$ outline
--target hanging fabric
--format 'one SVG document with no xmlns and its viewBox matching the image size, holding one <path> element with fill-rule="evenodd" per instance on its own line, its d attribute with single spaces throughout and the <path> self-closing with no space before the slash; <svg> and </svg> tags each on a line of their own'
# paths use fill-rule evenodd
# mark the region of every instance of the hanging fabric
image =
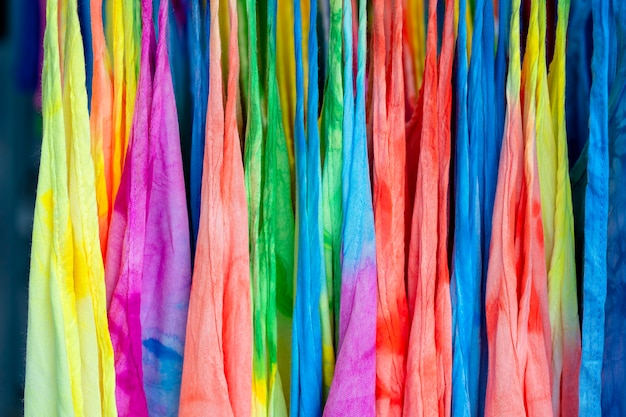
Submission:
<svg viewBox="0 0 626 417">
<path fill-rule="evenodd" d="M 490 253 L 486 299 L 487 330 L 489 345 L 489 371 L 485 410 L 485 414 L 532 415 L 552 415 L 550 379 L 550 333 L 547 303 L 547 282 L 537 167 L 536 144 L 536 109 L 537 61 L 539 53 L 538 1 L 532 3 L 523 69 L 520 77 L 519 42 L 519 2 L 514 0 L 511 22 L 510 62 L 507 84 L 507 114 L 493 220 L 494 232 Z M 524 88 L 524 109 L 520 108 L 520 78 Z"/>
<path fill-rule="evenodd" d="M 608 157 L 607 164 L 609 168 L 609 196 L 607 236 L 607 282 L 605 310 L 603 367 L 602 368 L 602 415 L 615 416 L 626 413 L 626 362 L 624 344 L 626 337 L 626 327 L 624 320 L 623 296 L 626 290 L 626 261 L 623 244 L 626 238 L 626 226 L 624 222 L 624 212 L 626 201 L 622 187 L 626 174 L 624 149 L 626 138 L 626 130 L 623 122 L 626 115 L 626 104 L 624 98 L 626 90 L 626 70 L 621 63 L 626 57 L 626 8 L 623 3 L 613 0 L 609 2 L 609 35 L 608 122 Z"/>
<path fill-rule="evenodd" d="M 343 142 L 342 131 L 343 111 L 342 56 L 343 43 L 342 36 L 342 0 L 329 0 L 330 14 L 328 49 L 328 69 L 323 94 L 321 118 L 321 145 L 323 158 L 322 181 L 322 194 L 326 285 L 329 303 L 330 323 L 334 350 L 338 344 L 341 287 L 341 275 L 342 213 L 342 148 Z M 326 364 L 324 371 L 325 389 L 329 388 L 333 377 L 334 361 Z M 327 3 L 322 0 L 321 4 Z"/>
<path fill-rule="evenodd" d="M 402 416 L 404 393 L 405 365 L 409 322 L 404 278 L 405 266 L 405 239 L 404 235 L 405 207 L 405 168 L 406 146 L 404 126 L 404 113 L 402 59 L 403 12 L 401 0 L 388 3 L 392 16 L 391 33 L 386 36 L 382 18 L 387 1 L 374 2 L 374 12 L 376 19 L 373 31 L 373 72 L 372 113 L 374 205 L 374 213 L 376 229 L 377 304 L 376 345 L 376 412 L 379 416 Z M 389 61 L 387 65 L 387 36 L 391 47 Z"/>
<path fill-rule="evenodd" d="M 546 259 L 548 270 L 548 290 L 552 343 L 552 390 L 553 412 L 555 416 L 578 415 L 578 371 L 580 367 L 580 334 L 576 285 L 576 271 L 574 241 L 574 222 L 569 168 L 565 112 L 565 48 L 570 3 L 566 1 L 558 1 L 557 20 L 554 54 L 547 78 L 547 85 L 545 77 L 545 45 L 540 43 L 539 69 L 541 81 L 538 85 L 538 114 L 551 113 L 551 120 L 537 118 L 537 149 L 542 208 L 542 218 L 545 237 L 552 236 L 551 243 L 546 238 Z M 546 22 L 545 8 L 540 7 L 540 39 L 545 38 Z M 551 129 L 540 127 L 540 123 L 551 124 Z M 551 216 L 553 220 L 552 231 L 549 230 Z M 549 86 L 549 104 L 547 98 Z M 548 245 L 553 246 L 548 251 Z"/>
<path fill-rule="evenodd" d="M 43 136 L 40 170 L 34 221 L 30 279 L 24 415 L 34 416 L 51 414 L 82 415 L 86 412 L 100 416 L 116 416 L 113 356 L 106 314 L 103 262 L 98 235 L 98 221 L 95 186 L 95 169 L 90 153 L 90 137 L 84 57 L 78 17 L 76 0 L 61 1 L 51 0 L 46 3 L 46 29 L 44 37 L 44 58 L 42 90 Z"/>
<path fill-rule="evenodd" d="M 450 157 L 451 78 L 454 47 L 453 17 L 454 13 L 453 1 L 448 0 L 445 4 L 445 16 L 440 57 L 437 61 L 437 0 L 430 0 L 428 10 L 428 28 L 423 93 L 423 110 L 415 195 L 409 251 L 407 284 L 409 315 L 411 322 L 408 349 L 404 401 L 404 414 L 450 416 L 452 358 L 451 337 L 451 313 L 447 248 L 448 206 L 448 181 Z"/>
<path fill-rule="evenodd" d="M 294 13 L 295 17 L 294 34 L 296 70 L 296 100 L 295 139 L 296 197 L 297 263 L 295 300 L 292 335 L 292 351 L 290 405 L 290 416 L 295 417 L 319 416 L 323 409 L 323 389 L 322 360 L 327 361 L 334 350 L 328 339 L 322 341 L 323 327 L 329 330 L 328 301 L 325 292 L 326 287 L 323 244 L 321 201 L 321 166 L 317 119 L 318 109 L 316 18 L 317 1 L 313 0 L 310 9 L 310 29 L 308 41 L 308 81 L 306 135 L 304 113 L 304 69 L 302 31 L 302 14 L 299 0 L 294 2 Z"/>
<path fill-rule="evenodd" d="M 359 24 L 357 73 L 355 94 L 353 61 L 352 4 L 350 0 L 343 2 L 343 40 L 344 44 L 343 91 L 343 109 L 342 188 L 341 279 L 340 308 L 335 310 L 338 335 L 338 352 L 334 378 L 324 410 L 324 416 L 345 416 L 353 413 L 365 416 L 374 416 L 376 411 L 375 403 L 376 369 L 376 261 L 373 212 L 370 187 L 366 136 L 365 113 L 366 1 L 359 1 L 358 20 Z"/>
<path fill-rule="evenodd" d="M 181 393 L 180 416 L 218 415 L 223 416 L 251 416 L 252 359 L 252 331 L 250 311 L 248 245 L 246 217 L 247 219 L 243 168 L 236 116 L 239 63 L 237 36 L 238 19 L 235 0 L 228 1 L 229 28 L 228 39 L 228 82 L 224 109 L 221 64 L 221 43 L 218 16 L 219 0 L 212 0 L 210 6 L 210 63 L 211 67 L 204 158 L 200 220 L 190 304 Z"/>
</svg>

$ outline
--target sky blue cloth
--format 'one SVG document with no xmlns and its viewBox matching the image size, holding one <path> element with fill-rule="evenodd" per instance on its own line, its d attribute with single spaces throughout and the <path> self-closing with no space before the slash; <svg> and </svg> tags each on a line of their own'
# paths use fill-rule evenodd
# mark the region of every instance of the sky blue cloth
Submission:
<svg viewBox="0 0 626 417">
<path fill-rule="evenodd" d="M 592 5 L 594 50 L 592 60 L 592 69 L 593 75 L 590 98 L 588 161 L 587 174 L 588 178 L 585 199 L 585 230 L 582 341 L 582 352 L 580 378 L 580 416 L 599 417 L 601 413 L 601 374 L 604 342 L 605 306 L 607 283 L 607 230 L 609 195 L 608 102 L 609 36 L 609 5 L 607 0 L 593 0 Z"/>
<path fill-rule="evenodd" d="M 468 363 L 464 364 L 467 379 L 464 384 L 469 392 L 461 395 L 457 386 L 455 399 L 465 397 L 469 404 L 468 416 L 483 416 L 488 368 L 488 358 L 485 313 L 485 289 L 491 232 L 491 225 L 496 186 L 503 127 L 498 121 L 498 115 L 505 112 L 505 100 L 504 81 L 507 68 L 499 68 L 497 74 L 501 79 L 496 91 L 495 52 L 493 14 L 493 5 L 491 1 L 477 0 L 475 4 L 472 48 L 467 83 L 467 101 L 468 167 L 460 166 L 466 171 L 467 179 L 461 180 L 461 185 L 470 197 L 465 206 L 467 219 L 460 237 L 454 241 L 459 251 L 466 250 L 471 259 L 457 260 L 465 263 L 471 272 L 455 283 L 458 298 L 453 303 L 453 309 L 457 310 L 458 328 L 465 329 L 459 339 L 460 347 L 468 356 Z M 506 53 L 508 36 L 501 41 L 501 55 Z"/>
<path fill-rule="evenodd" d="M 451 284 L 453 368 L 452 371 L 452 416 L 468 417 L 477 415 L 479 390 L 481 311 L 481 280 L 480 217 L 474 216 L 478 207 L 477 178 L 470 173 L 470 147 L 468 125 L 468 79 L 467 32 L 465 19 L 459 19 L 456 55 L 457 60 L 455 86 L 456 118 L 455 177 L 454 242 L 452 257 Z M 466 8 L 466 0 L 459 0 L 459 14 L 464 17 Z"/>
<path fill-rule="evenodd" d="M 325 269 L 321 220 L 321 174 L 320 145 L 317 122 L 318 114 L 318 85 L 317 56 L 318 52 L 316 32 L 317 1 L 313 0 L 310 5 L 309 60 L 309 72 L 306 137 L 304 122 L 304 95 L 302 53 L 302 23 L 300 1 L 294 0 L 294 33 L 296 72 L 296 92 L 297 96 L 295 122 L 295 163 L 296 167 L 297 265 L 296 297 L 294 310 L 292 334 L 292 353 L 290 417 L 319 417 L 322 413 L 322 341 L 320 317 L 320 302 L 321 286 L 325 284 Z"/>
<path fill-rule="evenodd" d="M 608 80 L 609 94 L 608 98 L 609 202 L 607 240 L 607 286 L 605 310 L 603 368 L 602 369 L 602 416 L 615 417 L 626 415 L 626 311 L 624 307 L 626 298 L 626 221 L 626 194 L 623 187 L 626 176 L 626 66 L 623 61 L 626 57 L 626 3 L 622 0 L 609 0 L 609 43 Z"/>
</svg>

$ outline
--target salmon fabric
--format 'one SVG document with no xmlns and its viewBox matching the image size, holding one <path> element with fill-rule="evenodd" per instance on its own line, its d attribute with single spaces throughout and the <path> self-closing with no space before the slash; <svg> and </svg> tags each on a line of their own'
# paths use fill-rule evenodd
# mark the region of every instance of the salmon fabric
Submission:
<svg viewBox="0 0 626 417">
<path fill-rule="evenodd" d="M 490 253 L 486 299 L 487 329 L 489 348 L 489 370 L 485 409 L 485 415 L 552 415 L 550 361 L 550 332 L 547 299 L 547 283 L 536 154 L 536 107 L 535 98 L 537 81 L 538 37 L 538 1 L 532 4 L 523 70 L 520 75 L 519 56 L 519 2 L 514 1 L 511 22 L 510 62 L 507 84 L 507 114 L 493 220 L 493 234 Z M 522 82 L 524 89 L 523 111 L 520 105 L 520 86 Z"/>
<path fill-rule="evenodd" d="M 450 155 L 451 78 L 454 47 L 453 19 L 454 13 L 453 2 L 448 0 L 445 5 L 445 14 L 441 54 L 437 63 L 436 1 L 431 0 L 429 4 L 428 28 L 423 97 L 424 106 L 411 234 L 408 265 L 408 303 L 411 322 L 407 360 L 403 414 L 450 416 L 452 380 L 451 315 L 447 245 L 448 209 L 448 182 Z"/>
<path fill-rule="evenodd" d="M 202 197 L 198 239 L 190 301 L 180 406 L 180 416 L 218 415 L 223 416 L 249 416 L 251 412 L 252 354 L 248 244 L 246 222 L 247 218 L 242 157 L 236 121 L 236 96 L 238 79 L 237 20 L 235 0 L 228 2 L 229 20 L 229 49 L 228 78 L 225 109 L 222 87 L 220 30 L 217 21 L 219 1 L 213 0 L 210 5 L 211 15 L 210 72 L 206 136 L 202 185 Z"/>
<path fill-rule="evenodd" d="M 377 262 L 376 384 L 376 413 L 380 416 L 402 416 L 407 341 L 408 335 L 408 314 L 404 279 L 405 263 L 404 215 L 405 205 L 405 164 L 406 146 L 404 126 L 404 113 L 402 61 L 402 26 L 403 20 L 402 5 L 399 0 L 388 4 L 392 14 L 390 61 L 387 66 L 386 36 L 381 17 L 385 12 L 386 2 L 379 1 L 374 4 L 374 13 L 377 18 L 373 35 L 373 66 L 374 76 L 372 97 L 373 115 L 373 154 L 374 209 L 376 232 Z"/>
</svg>

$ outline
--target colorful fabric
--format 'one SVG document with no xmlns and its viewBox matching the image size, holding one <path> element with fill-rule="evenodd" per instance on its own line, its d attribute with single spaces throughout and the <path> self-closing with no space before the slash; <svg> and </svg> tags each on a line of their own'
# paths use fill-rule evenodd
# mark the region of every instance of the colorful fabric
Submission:
<svg viewBox="0 0 626 417">
<path fill-rule="evenodd" d="M 152 416 L 203 415 L 272 417 L 365 416 L 617 416 L 626 413 L 623 230 L 623 134 L 626 81 L 623 65 L 626 9 L 619 0 L 540 1 L 482 0 L 375 0 L 369 8 L 366 0 L 161 0 L 157 11 L 152 0 L 39 0 L 46 13 L 43 69 L 43 140 L 33 234 L 24 414 Z M 31 20 L 21 31 L 25 48 L 32 48 L 38 35 Z M 33 72 L 26 67 L 18 82 L 34 90 Z M 38 66 L 29 49 L 20 65 Z"/>
<path fill-rule="evenodd" d="M 346 62 L 344 67 L 342 177 L 342 209 L 343 213 L 341 271 L 341 300 L 338 331 L 338 353 L 334 376 L 323 416 L 342 416 L 354 414 L 365 416 L 375 416 L 376 356 L 376 246 L 368 164 L 365 117 L 365 65 L 366 43 L 365 1 L 359 2 L 359 23 L 356 98 L 354 92 L 353 65 L 352 5 L 349 0 L 343 3 L 343 37 L 345 44 L 344 55 Z"/>
<path fill-rule="evenodd" d="M 479 382 L 481 367 L 481 330 L 482 326 L 481 289 L 481 230 L 477 173 L 475 164 L 471 162 L 476 144 L 470 141 L 468 113 L 468 70 L 467 25 L 465 19 L 459 19 L 456 54 L 458 67 L 455 81 L 457 122 L 456 131 L 455 168 L 456 206 L 454 214 L 454 239 L 451 270 L 452 337 L 453 355 L 451 406 L 452 415 L 469 417 L 478 415 L 480 400 Z M 459 15 L 464 16 L 466 12 L 466 0 L 461 0 L 459 6 Z"/>
<path fill-rule="evenodd" d="M 159 39 L 155 41 L 151 2 L 143 1 L 142 6 L 142 62 L 139 94 L 128 159 L 128 169 L 124 169 L 110 233 L 107 273 L 115 284 L 109 312 L 116 359 L 118 412 L 122 415 L 177 415 L 178 408 L 191 273 L 188 222 L 177 119 L 167 51 L 168 2 L 163 1 L 159 8 Z"/>
<path fill-rule="evenodd" d="M 244 178 L 236 115 L 239 54 L 237 48 L 237 17 L 235 0 L 228 1 L 230 26 L 228 80 L 225 109 L 222 87 L 220 30 L 217 23 L 218 1 L 213 0 L 210 5 L 211 14 L 210 63 L 212 69 L 210 79 L 202 187 L 202 198 L 193 282 L 191 292 L 180 406 L 180 416 L 218 415 L 223 416 L 251 416 L 252 359 L 252 329 L 250 311 L 250 274 L 248 253 L 247 210 L 244 189 Z"/>
<path fill-rule="evenodd" d="M 626 413 L 626 365 L 624 342 L 626 338 L 626 326 L 624 319 L 623 296 L 626 290 L 626 259 L 624 255 L 623 243 L 626 237 L 626 226 L 624 222 L 624 209 L 626 205 L 626 199 L 621 188 L 626 173 L 624 163 L 624 149 L 626 134 L 623 121 L 626 116 L 626 104 L 623 96 L 626 91 L 626 75 L 624 66 L 620 64 L 626 56 L 625 51 L 626 43 L 626 7 L 620 2 L 614 0 L 609 2 L 609 32 L 610 36 L 609 49 L 608 107 L 609 127 L 608 131 L 609 167 L 609 204 L 607 234 L 607 284 L 605 310 L 604 339 L 604 348 L 602 372 L 602 414 L 609 416 L 617 416 Z"/>
<path fill-rule="evenodd" d="M 377 302 L 376 346 L 376 413 L 380 416 L 401 416 L 404 396 L 405 365 L 409 322 L 404 278 L 405 262 L 404 212 L 405 208 L 405 168 L 406 146 L 404 126 L 404 103 L 402 98 L 403 82 L 401 48 L 403 28 L 402 4 L 399 0 L 389 4 L 393 16 L 389 43 L 393 45 L 387 66 L 385 29 L 382 20 L 374 27 L 373 40 L 373 62 L 374 80 L 372 96 L 372 108 L 373 150 L 374 214 L 376 230 Z M 385 11 L 385 2 L 375 2 L 375 16 L 381 16 Z M 360 34 L 360 42 L 366 34 Z"/>
<path fill-rule="evenodd" d="M 90 153 L 90 137 L 84 57 L 76 1 L 60 2 L 53 0 L 46 3 L 46 29 L 44 37 L 44 58 L 42 89 L 43 135 L 40 171 L 34 221 L 30 279 L 25 391 L 25 416 L 56 415 L 83 415 L 87 412 L 100 416 L 116 416 L 113 355 L 106 316 L 104 272 L 99 238 L 94 166 Z"/>
<path fill-rule="evenodd" d="M 423 116 L 419 146 L 419 155 L 408 264 L 408 306 L 411 323 L 408 346 L 404 401 L 404 415 L 450 415 L 451 375 L 452 370 L 451 315 L 447 246 L 448 206 L 448 181 L 450 157 L 450 138 L 451 80 L 454 45 L 453 21 L 454 11 L 453 2 L 448 0 L 445 5 L 445 16 L 440 59 L 437 63 L 437 1 L 430 0 L 428 10 L 428 27 L 423 95 Z"/>
<path fill-rule="evenodd" d="M 488 415 L 551 415 L 550 334 L 547 294 L 547 281 L 537 166 L 536 141 L 536 92 L 539 49 L 538 2 L 532 3 L 523 69 L 520 74 L 519 27 L 519 1 L 512 3 L 510 58 L 507 86 L 507 113 L 493 219 L 493 229 L 487 281 L 486 304 L 487 332 L 489 348 L 489 371 L 484 412 Z M 524 108 L 521 110 L 520 89 L 522 81 L 524 89 Z"/>
<path fill-rule="evenodd" d="M 302 27 L 302 17 L 300 5 L 297 0 L 294 5 L 295 19 L 294 32 L 297 94 L 295 128 L 296 206 L 296 285 L 292 337 L 292 351 L 290 405 L 290 417 L 320 416 L 323 409 L 323 388 L 322 361 L 332 350 L 332 345 L 323 344 L 322 336 L 325 320 L 329 331 L 328 303 L 326 291 L 322 225 L 321 163 L 317 119 L 318 96 L 317 81 L 316 1 L 313 0 L 310 10 L 310 29 L 308 43 L 308 86 L 306 135 L 304 115 L 304 85 Z"/>
<path fill-rule="evenodd" d="M 554 55 L 548 75 L 547 84 L 541 87 L 544 97 L 539 103 L 542 109 L 537 112 L 547 112 L 546 86 L 550 89 L 549 101 L 552 120 L 540 120 L 544 123 L 550 123 L 554 141 L 552 146 L 541 148 L 543 142 L 538 135 L 537 150 L 542 204 L 544 236 L 552 235 L 552 255 L 549 259 L 546 239 L 546 258 L 548 269 L 548 290 L 552 343 L 552 391 L 553 411 L 555 416 L 578 415 L 578 371 L 580 367 L 581 338 L 579 325 L 574 242 L 574 223 L 571 185 L 570 181 L 565 113 L 565 56 L 566 36 L 570 5 L 568 1 L 560 1 L 558 5 L 556 34 Z M 553 233 L 547 232 L 550 215 L 547 211 L 551 197 L 554 197 L 553 214 Z M 552 156 L 547 177 L 542 170 L 542 162 L 547 155 Z M 545 71 L 545 47 L 540 47 L 540 72 Z M 543 7 L 540 11 L 540 30 L 545 33 L 546 16 Z M 543 184 L 547 181 L 553 183 L 551 187 Z M 548 140 L 550 137 L 550 129 L 546 129 Z M 538 133 L 540 131 L 538 118 Z"/>
</svg>

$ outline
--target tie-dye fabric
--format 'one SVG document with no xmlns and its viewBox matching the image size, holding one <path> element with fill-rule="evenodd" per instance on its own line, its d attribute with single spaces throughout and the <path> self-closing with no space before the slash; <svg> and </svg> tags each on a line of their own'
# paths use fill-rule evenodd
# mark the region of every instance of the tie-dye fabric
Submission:
<svg viewBox="0 0 626 417">
<path fill-rule="evenodd" d="M 373 62 L 374 80 L 372 96 L 373 168 L 374 195 L 373 202 L 376 229 L 377 303 L 376 348 L 376 411 L 378 416 L 398 416 L 402 414 L 406 354 L 408 330 L 408 314 L 404 279 L 405 263 L 404 212 L 405 208 L 405 165 L 406 147 L 404 125 L 404 103 L 402 97 L 403 82 L 401 49 L 403 15 L 401 1 L 389 3 L 393 17 L 389 43 L 393 45 L 387 66 L 385 28 L 379 18 L 373 32 Z M 384 12 L 386 2 L 380 0 L 374 4 L 376 16 Z M 360 34 L 360 42 L 366 34 Z"/>
<path fill-rule="evenodd" d="M 213 0 L 210 5 L 211 19 L 210 63 L 212 67 L 210 79 L 202 188 L 201 211 L 189 313 L 179 416 L 200 416 L 211 415 L 249 417 L 251 412 L 252 360 L 252 330 L 250 310 L 250 277 L 247 228 L 247 211 L 241 150 L 237 128 L 236 113 L 239 56 L 237 48 L 237 17 L 235 0 L 230 0 L 228 6 L 230 25 L 228 80 L 225 109 L 223 103 L 221 63 L 221 44 L 218 17 L 218 0 Z"/>
<path fill-rule="evenodd" d="M 376 356 L 376 245 L 374 231 L 374 223 L 369 176 L 365 122 L 365 56 L 366 50 L 365 1 L 359 1 L 359 25 L 356 99 L 354 92 L 353 65 L 352 5 L 349 0 L 343 3 L 343 31 L 345 64 L 344 69 L 342 176 L 342 201 L 343 223 L 342 227 L 341 296 L 339 327 L 338 354 L 334 377 L 323 416 L 339 416 L 352 415 L 375 416 Z"/>
<path fill-rule="evenodd" d="M 578 415 L 578 372 L 580 365 L 580 334 L 576 285 L 576 272 L 574 242 L 574 225 L 571 186 L 569 176 L 569 168 L 565 112 L 565 46 L 569 9 L 569 1 L 559 1 L 558 6 L 558 16 L 554 55 L 546 81 L 545 52 L 544 42 L 540 42 L 539 71 L 537 98 L 537 151 L 542 207 L 542 217 L 546 249 L 546 262 L 548 269 L 548 290 L 552 343 L 552 393 L 553 411 L 555 416 Z M 540 7 L 540 39 L 545 37 L 546 27 L 546 10 Z M 546 119 L 551 114 L 551 120 Z M 549 128 L 545 124 L 552 124 Z"/>
<path fill-rule="evenodd" d="M 342 288 L 341 282 L 342 276 L 341 267 L 342 219 L 342 162 L 343 128 L 342 123 L 343 115 L 342 54 L 343 45 L 342 34 L 342 0 L 330 0 L 330 27 L 328 51 L 328 72 L 323 97 L 321 117 L 321 145 L 323 157 L 322 188 L 325 264 L 326 285 L 329 303 L 331 334 L 334 350 L 338 347 L 340 301 Z M 325 362 L 324 373 L 325 396 L 333 380 L 334 362 Z"/>
<path fill-rule="evenodd" d="M 115 416 L 113 355 L 106 317 L 104 274 L 99 238 L 94 167 L 90 150 L 90 135 L 83 47 L 75 0 L 59 2 L 54 0 L 46 3 L 46 29 L 44 37 L 44 59 L 42 88 L 43 134 L 41 161 L 34 222 L 30 280 L 25 392 L 25 416 L 55 415 L 78 415 Z M 65 51 L 61 57 L 60 47 Z"/>
<path fill-rule="evenodd" d="M 304 86 L 302 27 L 302 16 L 299 1 L 294 1 L 295 18 L 294 33 L 297 95 L 294 144 L 295 148 L 296 190 L 296 234 L 297 238 L 296 261 L 296 285 L 292 337 L 292 359 L 291 370 L 290 415 L 294 417 L 318 416 L 322 413 L 323 403 L 322 351 L 333 347 L 322 344 L 323 319 L 328 323 L 328 302 L 325 292 L 326 287 L 323 246 L 321 200 L 321 166 L 317 119 L 318 94 L 317 87 L 317 44 L 315 36 L 316 30 L 316 1 L 312 2 L 310 16 L 310 29 L 308 47 L 309 60 L 306 135 L 304 117 Z"/>
<path fill-rule="evenodd" d="M 623 243 L 626 238 L 626 225 L 624 221 L 626 206 L 626 197 L 621 186 L 626 176 L 625 156 L 626 130 L 624 123 L 626 116 L 626 69 L 622 63 L 626 57 L 626 5 L 619 1 L 611 0 L 609 4 L 609 28 L 610 40 L 609 44 L 608 113 L 609 127 L 608 131 L 609 201 L 607 240 L 607 288 L 605 308 L 604 341 L 604 350 L 602 372 L 602 415 L 612 417 L 626 414 L 626 348 L 624 344 L 626 337 L 626 329 L 624 305 L 624 294 L 626 294 L 626 259 Z"/>
</svg>

